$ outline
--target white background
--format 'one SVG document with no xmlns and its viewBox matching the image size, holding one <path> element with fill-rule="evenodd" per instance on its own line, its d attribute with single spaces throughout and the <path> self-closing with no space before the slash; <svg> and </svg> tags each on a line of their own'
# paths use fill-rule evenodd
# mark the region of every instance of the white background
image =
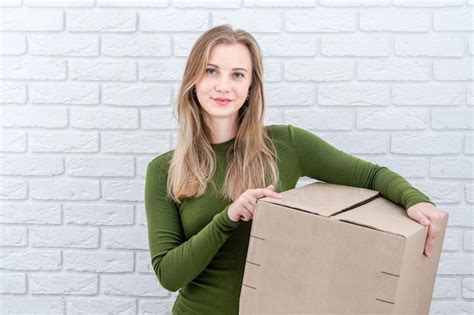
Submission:
<svg viewBox="0 0 474 315">
<path fill-rule="evenodd" d="M 145 167 L 149 160 L 175 147 L 177 131 L 172 110 L 188 54 L 197 37 L 211 27 L 225 23 L 251 32 L 260 44 L 264 57 L 266 124 L 292 124 L 312 131 L 338 148 L 361 158 L 386 166 L 405 177 L 450 215 L 430 314 L 458 314 L 471 312 L 474 300 L 473 139 L 473 81 L 474 29 L 472 0 L 370 0 L 214 1 L 2 0 L 0 27 L 1 35 L 0 99 L 1 105 L 1 227 L 0 286 L 1 314 L 16 314 L 33 311 L 51 314 L 103 313 L 124 314 L 149 313 L 168 314 L 177 295 L 161 288 L 150 266 L 143 201 Z M 297 186 L 309 182 L 304 177 Z"/>
</svg>

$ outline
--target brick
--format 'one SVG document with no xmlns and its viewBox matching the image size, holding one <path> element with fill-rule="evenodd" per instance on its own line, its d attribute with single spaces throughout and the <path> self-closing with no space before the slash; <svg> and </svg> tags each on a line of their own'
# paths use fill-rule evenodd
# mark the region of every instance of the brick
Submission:
<svg viewBox="0 0 474 315">
<path fill-rule="evenodd" d="M 319 8 L 318 10 L 291 10 L 284 12 L 284 29 L 288 32 L 351 32 L 355 30 L 356 22 L 356 15 L 355 11 L 347 9 L 340 9 L 336 10 L 323 8 Z"/>
<path fill-rule="evenodd" d="M 102 231 L 102 241 L 105 249 L 137 249 L 144 250 L 148 249 L 147 231 L 144 227 L 139 228 L 133 227 L 127 228 L 122 227 L 118 228 L 109 228 Z"/>
<path fill-rule="evenodd" d="M 462 149 L 462 137 L 452 134 L 443 134 L 435 135 L 420 133 L 399 132 L 391 134 L 391 152 L 401 154 L 447 154 L 460 153 Z"/>
<path fill-rule="evenodd" d="M 30 34 L 28 38 L 29 51 L 30 55 L 73 56 L 99 56 L 99 37 L 95 35 L 77 34 L 46 34 L 48 35 Z"/>
<path fill-rule="evenodd" d="M 66 224 L 83 225 L 104 225 L 108 226 L 113 225 L 133 225 L 133 215 L 134 213 L 132 205 L 122 204 L 106 205 L 108 204 L 63 204 L 64 214 L 64 220 Z"/>
<path fill-rule="evenodd" d="M 2 280 L 0 284 L 0 294 L 26 294 L 26 274 L 22 273 L 0 273 L 0 277 Z M 4 296 L 2 296 L 2 310 L 5 311 L 3 300 Z"/>
<path fill-rule="evenodd" d="M 368 153 L 372 154 L 379 153 L 386 153 L 388 149 L 389 145 L 388 136 L 383 134 L 375 133 L 363 133 L 365 134 L 351 132 L 351 133 L 328 134 L 318 133 L 317 135 L 324 140 L 330 144 L 338 149 L 350 154 L 361 154 Z"/>
<path fill-rule="evenodd" d="M 142 129 L 147 130 L 154 130 L 171 129 L 178 130 L 178 125 L 177 120 L 174 118 L 172 109 L 151 109 L 149 110 L 145 109 L 141 111 L 141 124 Z"/>
<path fill-rule="evenodd" d="M 22 2 L 22 0 L 4 0 L 0 2 L 0 7 L 10 7 L 21 6 Z"/>
<path fill-rule="evenodd" d="M 316 40 L 314 35 L 300 34 L 288 34 L 284 33 L 279 35 L 269 34 L 257 34 L 254 36 L 258 43 L 261 49 L 263 57 L 296 56 L 300 57 L 307 56 L 315 56 L 316 52 Z"/>
<path fill-rule="evenodd" d="M 11 106 L 5 106 L 2 110 L 2 114 L 1 121 L 2 127 L 11 128 L 19 128 L 21 127 L 32 128 L 36 127 L 41 128 L 66 128 L 68 124 L 68 113 L 66 108 L 60 108 L 44 107 L 38 108 L 29 106 L 25 107 Z"/>
<path fill-rule="evenodd" d="M 69 66 L 69 71 L 70 79 L 74 80 L 95 81 L 133 81 L 137 80 L 136 65 L 135 61 L 110 61 L 106 62 L 98 61 L 70 60 L 68 64 Z"/>
<path fill-rule="evenodd" d="M 99 7 L 152 7 L 168 7 L 168 0 L 96 0 L 98 8 Z"/>
<path fill-rule="evenodd" d="M 392 103 L 395 105 L 427 105 L 431 106 L 462 105 L 464 104 L 464 87 L 457 85 L 441 85 L 443 84 L 425 85 L 414 84 L 412 85 L 396 85 L 392 86 Z"/>
<path fill-rule="evenodd" d="M 464 153 L 470 155 L 474 154 L 474 147 L 473 140 L 474 136 L 472 135 L 465 135 L 464 148 Z"/>
<path fill-rule="evenodd" d="M 102 182 L 103 197 L 105 200 L 122 201 L 143 201 L 143 181 L 129 180 L 109 180 Z"/>
<path fill-rule="evenodd" d="M 203 0 L 196 0 L 192 1 L 186 0 L 172 0 L 172 6 L 178 8 L 182 9 L 191 8 L 208 8 L 212 9 L 229 8 L 240 8 L 241 4 L 240 0 L 215 1 Z"/>
<path fill-rule="evenodd" d="M 47 58 L 26 56 L 27 57 L 18 57 L 9 56 L 1 58 L 3 62 L 0 65 L 0 79 L 17 80 L 66 80 L 66 61 Z"/>
<path fill-rule="evenodd" d="M 228 11 L 214 11 L 212 14 L 212 22 L 214 26 L 225 24 L 229 24 L 236 28 L 244 29 L 249 32 L 278 33 L 282 31 L 281 11 L 273 9 L 257 9 L 259 8 L 249 10 L 243 9 L 235 11 L 233 14 L 229 14 Z"/>
<path fill-rule="evenodd" d="M 320 110 L 311 109 L 313 110 L 291 110 L 285 111 L 285 123 L 296 125 L 302 128 L 320 130 L 352 130 L 354 121 L 354 113 L 352 109 L 342 109 Z"/>
<path fill-rule="evenodd" d="M 428 114 L 427 110 L 399 109 L 373 110 L 374 109 L 359 109 L 357 112 L 357 129 L 387 130 L 401 130 L 410 129 L 414 130 L 421 129 L 426 129 L 428 125 Z"/>
<path fill-rule="evenodd" d="M 141 300 L 138 309 L 140 313 L 153 313 L 155 312 L 161 314 L 171 314 L 174 303 L 174 302 L 176 298 L 172 298 L 170 301 L 158 299 L 155 300 L 151 299 Z M 172 297 L 174 292 L 170 292 L 170 293 Z"/>
<path fill-rule="evenodd" d="M 133 314 L 137 308 L 137 302 L 136 298 L 132 298 L 128 299 L 123 297 L 118 298 L 98 297 L 91 298 L 91 297 L 72 298 L 68 297 L 67 302 L 67 307 L 68 311 L 74 314 L 97 314 L 101 313 L 114 314 Z M 158 312 L 158 309 L 156 309 L 150 313 Z"/>
<path fill-rule="evenodd" d="M 26 37 L 23 35 L 16 34 L 2 33 L 0 40 L 1 43 L 0 48 L 0 55 L 21 55 L 26 53 Z"/>
<path fill-rule="evenodd" d="M 474 299 L 474 278 L 464 278 L 463 281 L 463 286 L 462 297 L 466 299 Z"/>
<path fill-rule="evenodd" d="M 464 6 L 465 1 L 463 0 L 435 0 L 437 1 L 429 0 L 393 0 L 393 5 L 397 6 L 408 7 L 436 7 L 457 6 Z"/>
<path fill-rule="evenodd" d="M 428 32 L 430 27 L 430 16 L 428 10 L 415 9 L 405 10 L 407 9 L 389 8 L 372 8 L 368 9 L 365 9 L 359 13 L 359 26 L 362 31 L 387 31 L 410 32 Z M 403 16 L 404 22 L 400 24 L 400 16 Z"/>
<path fill-rule="evenodd" d="M 284 63 L 284 79 L 288 81 L 299 81 L 297 82 L 306 81 L 347 81 L 352 79 L 354 70 L 353 62 L 344 60 L 345 61 L 289 61 Z"/>
<path fill-rule="evenodd" d="M 59 250 L 18 250 L 9 250 L 3 249 L 0 253 L 0 266 L 2 270 L 10 270 L 33 271 L 57 271 L 61 270 L 61 254 Z M 3 296 L 2 299 L 2 311 L 4 310 L 3 305 Z"/>
<path fill-rule="evenodd" d="M 435 284 L 433 294 L 434 299 L 440 298 L 449 299 L 455 299 L 459 296 L 460 292 L 460 280 L 455 278 L 443 278 L 438 276 L 435 280 Z"/>
<path fill-rule="evenodd" d="M 318 99 L 317 104 L 321 106 L 329 105 L 360 106 L 387 105 L 389 104 L 389 91 L 387 86 L 377 85 L 353 84 L 335 85 L 325 84 L 318 87 Z"/>
<path fill-rule="evenodd" d="M 464 232 L 463 247 L 464 251 L 474 251 L 474 231 L 472 230 L 467 230 L 465 231 Z"/>
<path fill-rule="evenodd" d="M 405 60 L 394 58 L 382 60 L 361 60 L 357 62 L 357 80 L 383 81 L 427 81 L 430 79 L 431 67 L 431 62 L 422 60 Z"/>
<path fill-rule="evenodd" d="M 209 12 L 204 11 L 191 10 L 187 11 L 171 8 L 173 9 L 166 9 L 158 10 L 140 11 L 139 28 L 142 31 L 148 31 L 153 32 L 157 31 L 162 32 L 170 32 L 193 31 L 191 32 L 205 31 L 208 29 L 209 21 Z"/>
<path fill-rule="evenodd" d="M 0 141 L 0 152 L 25 152 L 26 150 L 26 138 L 27 140 L 26 133 L 23 131 L 8 131 L 2 130 L 2 141 Z"/>
<path fill-rule="evenodd" d="M 462 185 L 455 183 L 449 183 L 432 181 L 430 184 L 426 183 L 420 182 L 415 185 L 420 190 L 426 194 L 436 205 L 441 204 L 458 204 L 462 198 Z M 455 216 L 461 215 L 462 217 L 463 212 L 462 208 L 452 208 L 454 212 L 458 212 Z M 456 219 L 450 217 L 448 224 L 456 222 Z M 447 208 L 447 205 L 438 205 L 442 209 Z M 455 226 L 458 224 L 453 224 L 451 225 Z M 461 224 L 460 226 L 465 226 Z M 414 185 L 414 183 L 411 184 Z"/>
<path fill-rule="evenodd" d="M 169 105 L 171 102 L 171 91 L 169 85 L 159 84 L 143 84 L 109 83 L 103 84 L 103 104 L 110 105 L 138 106 Z"/>
<path fill-rule="evenodd" d="M 23 247 L 27 246 L 27 229 L 24 227 L 4 226 L 0 226 L 0 246 L 11 247 Z"/>
<path fill-rule="evenodd" d="M 444 211 L 449 212 L 448 227 L 459 227 L 474 228 L 474 216 L 472 212 L 472 206 L 460 205 L 456 206 L 452 205 L 448 206 L 447 203 L 437 207 Z M 440 199 L 439 195 L 442 193 L 439 193 L 438 196 L 434 196 L 435 199 Z M 443 192 L 444 194 L 448 194 L 450 192 Z M 460 199 L 459 198 L 457 202 L 458 204 Z"/>
<path fill-rule="evenodd" d="M 49 314 L 63 314 L 66 312 L 65 305 L 65 299 L 62 297 L 43 297 L 39 298 L 28 295 L 24 295 L 20 296 L 2 296 L 2 312 L 9 314 L 29 313 L 33 310 L 38 313 Z"/>
<path fill-rule="evenodd" d="M 99 280 L 98 275 L 57 274 L 56 274 L 31 274 L 29 277 L 29 287 L 32 294 L 50 294 L 73 295 L 93 295 L 99 293 Z"/>
<path fill-rule="evenodd" d="M 2 210 L 0 213 L 0 222 L 3 223 L 28 224 L 61 224 L 61 209 L 59 204 L 36 203 L 30 204 L 23 203 L 5 204 L 1 204 Z"/>
<path fill-rule="evenodd" d="M 84 9 L 76 9 L 67 11 L 66 20 L 67 30 L 73 32 L 131 32 L 136 31 L 137 17 L 135 10 L 128 9 L 119 9 L 121 10 L 110 9 L 104 10 L 100 9 L 96 10 Z"/>
<path fill-rule="evenodd" d="M 474 255 L 470 254 L 442 253 L 438 269 L 438 274 L 443 275 L 457 275 L 461 274 L 466 275 L 474 275 L 474 270 L 472 267 L 474 263 Z"/>
<path fill-rule="evenodd" d="M 31 227 L 29 230 L 29 234 L 30 242 L 33 247 L 50 247 L 73 248 L 86 248 L 90 249 L 99 247 L 99 228 L 67 227 L 53 227 L 49 228 L 43 227 Z"/>
<path fill-rule="evenodd" d="M 126 57 L 130 56 L 137 57 L 153 57 L 170 56 L 171 52 L 171 44 L 169 35 L 160 35 L 156 34 L 150 35 L 138 35 L 104 35 L 101 37 L 102 55 L 116 57 Z"/>
<path fill-rule="evenodd" d="M 66 159 L 67 176 L 72 177 L 135 177 L 135 166 L 133 157 L 111 157 L 89 156 L 82 156 L 80 157 L 71 157 Z"/>
<path fill-rule="evenodd" d="M 40 131 L 30 133 L 30 148 L 32 152 L 62 152 L 60 153 L 69 152 L 99 152 L 98 145 L 99 147 L 98 136 L 98 132 L 83 132 L 55 131 L 53 134 L 51 131 L 47 132 L 38 132 Z"/>
<path fill-rule="evenodd" d="M 450 227 L 446 229 L 445 236 L 443 243 L 443 247 L 442 250 L 445 251 L 456 251 L 460 249 L 462 241 L 463 233 L 463 231 Z"/>
<path fill-rule="evenodd" d="M 389 56 L 390 52 L 390 39 L 387 35 L 359 34 L 353 34 L 349 35 L 341 35 L 321 36 L 321 54 L 325 56 Z"/>
<path fill-rule="evenodd" d="M 474 118 L 473 120 L 474 112 L 471 110 L 432 110 L 431 114 L 432 124 L 432 129 L 444 129 L 442 130 L 451 129 L 474 129 Z"/>
<path fill-rule="evenodd" d="M 29 84 L 29 89 L 31 102 L 35 104 L 44 104 L 89 105 L 95 105 L 99 104 L 99 85 L 95 83 L 82 82 L 78 83 L 72 82 L 62 82 L 46 83 L 42 82 L 40 83 L 33 83 Z"/>
<path fill-rule="evenodd" d="M 454 178 L 465 179 L 474 178 L 474 168 L 473 170 L 474 161 L 471 159 L 463 158 L 455 157 L 457 158 L 438 157 L 440 158 L 432 157 L 430 165 L 430 176 L 434 178 Z"/>
<path fill-rule="evenodd" d="M 72 108 L 70 111 L 71 126 L 76 128 L 85 129 L 138 129 L 138 109 L 98 109 L 76 108 Z"/>
<path fill-rule="evenodd" d="M 103 252 L 68 251 L 63 253 L 64 265 L 64 270 L 71 271 L 100 273 L 121 272 L 134 272 L 134 254 L 131 252 L 109 252 L 111 251 Z"/>
<path fill-rule="evenodd" d="M 428 173 L 428 161 L 424 158 L 402 157 L 396 157 L 392 158 L 383 156 L 382 157 L 368 154 L 368 156 L 360 157 L 375 164 L 389 168 L 389 169 L 398 173 L 404 177 L 409 178 L 424 178 Z"/>
<path fill-rule="evenodd" d="M 418 56 L 439 57 L 462 57 L 464 53 L 465 40 L 463 36 L 455 35 L 441 35 L 438 34 L 434 35 L 411 35 L 395 36 L 394 45 L 394 51 L 397 56 L 413 56 L 420 57 Z"/>
<path fill-rule="evenodd" d="M 472 11 L 468 10 L 464 8 L 455 8 L 451 9 L 438 10 L 433 11 L 433 29 L 436 31 L 470 31 L 474 30 L 474 25 L 472 22 Z"/>
<path fill-rule="evenodd" d="M 23 2 L 24 6 L 31 7 L 61 7 L 65 8 L 72 7 L 93 7 L 94 5 L 94 0 L 43 0 L 39 1 L 35 0 L 23 0 Z"/>
<path fill-rule="evenodd" d="M 2 181 L 2 185 L 0 185 L 0 200 L 25 200 L 28 196 L 28 184 L 25 180 L 20 180 L 4 178 Z"/>
<path fill-rule="evenodd" d="M 159 297 L 168 297 L 170 293 L 159 285 L 154 275 L 101 275 L 101 288 L 105 295 L 126 296 L 136 296 Z"/>
<path fill-rule="evenodd" d="M 290 2 L 283 0 L 244 0 L 244 6 L 247 7 L 287 7 L 291 8 L 306 7 L 314 7 L 316 1 L 314 0 L 297 0 Z"/>
<path fill-rule="evenodd" d="M 457 80 L 474 80 L 474 77 L 472 69 L 472 60 L 469 58 L 464 58 L 461 60 L 435 60 L 433 66 L 433 78 L 437 80 Z"/>
<path fill-rule="evenodd" d="M 186 64 L 182 61 L 165 61 L 161 62 L 151 61 L 144 61 L 139 63 L 140 75 L 140 79 L 143 81 L 167 81 L 171 80 L 178 81 L 182 79 L 184 72 Z"/>
<path fill-rule="evenodd" d="M 27 102 L 27 97 L 26 84 L 22 83 L 3 82 L 0 86 L 0 104 L 23 104 Z"/>
<path fill-rule="evenodd" d="M 430 309 L 430 314 L 440 315 L 444 315 L 461 314 L 466 315 L 473 314 L 474 310 L 471 303 L 467 302 L 445 301 L 432 301 Z"/>
<path fill-rule="evenodd" d="M 266 104 L 269 104 L 270 106 L 301 105 L 314 105 L 314 88 L 312 85 L 294 84 L 285 84 L 273 83 L 265 85 Z"/>
<path fill-rule="evenodd" d="M 466 184 L 465 186 L 465 190 L 466 200 L 467 202 L 473 204 L 474 202 L 474 184 Z"/>
<path fill-rule="evenodd" d="M 0 24 L 0 31 L 62 31 L 64 27 L 63 16 L 63 12 L 55 9 L 36 9 L 14 8 L 6 8 L 2 10 L 2 18 Z"/>
<path fill-rule="evenodd" d="M 161 150 L 170 150 L 170 137 L 168 134 L 160 133 L 148 134 L 150 133 L 142 134 L 136 134 L 112 132 L 102 132 L 101 137 L 101 152 L 108 153 L 157 153 Z"/>
<path fill-rule="evenodd" d="M 99 182 L 94 180 L 82 180 L 60 179 L 54 179 L 50 180 L 38 180 L 30 181 L 31 198 L 35 200 L 98 200 L 100 197 L 100 193 Z"/>
<path fill-rule="evenodd" d="M 195 34 L 183 34 L 179 33 L 173 36 L 173 48 L 174 56 L 179 57 L 188 57 L 192 48 L 199 36 Z"/>
</svg>

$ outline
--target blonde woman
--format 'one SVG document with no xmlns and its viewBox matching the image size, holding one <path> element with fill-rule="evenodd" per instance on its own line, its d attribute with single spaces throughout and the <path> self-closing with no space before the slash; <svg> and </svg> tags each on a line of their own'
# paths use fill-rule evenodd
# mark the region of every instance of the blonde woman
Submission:
<svg viewBox="0 0 474 315">
<path fill-rule="evenodd" d="M 179 130 L 176 149 L 162 154 L 148 163 L 145 187 L 145 202 L 151 263 L 161 286 L 170 291 L 180 290 L 172 310 L 172 314 L 238 314 L 240 293 L 252 219 L 257 200 L 265 196 L 280 198 L 279 192 L 294 188 L 300 177 L 305 176 L 331 183 L 367 188 L 379 191 L 386 198 L 405 207 L 411 218 L 430 228 L 424 251 L 428 255 L 437 232 L 442 214 L 428 198 L 399 175 L 384 167 L 362 160 L 337 149 L 310 132 L 292 125 L 263 125 L 265 108 L 262 59 L 260 48 L 251 34 L 242 30 L 234 30 L 227 24 L 210 29 L 200 36 L 190 52 L 177 101 L 177 115 Z"/>
</svg>

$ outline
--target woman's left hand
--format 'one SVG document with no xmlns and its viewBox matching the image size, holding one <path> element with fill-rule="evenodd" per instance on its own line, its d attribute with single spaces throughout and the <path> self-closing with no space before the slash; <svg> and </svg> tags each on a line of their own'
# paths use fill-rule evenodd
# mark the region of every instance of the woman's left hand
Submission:
<svg viewBox="0 0 474 315">
<path fill-rule="evenodd" d="M 439 232 L 444 218 L 447 214 L 446 212 L 442 211 L 432 204 L 427 202 L 421 202 L 411 206 L 407 209 L 407 213 L 410 218 L 418 222 L 423 225 L 428 227 L 428 233 L 425 245 L 424 252 L 426 256 L 430 257 L 434 242 Z"/>
</svg>

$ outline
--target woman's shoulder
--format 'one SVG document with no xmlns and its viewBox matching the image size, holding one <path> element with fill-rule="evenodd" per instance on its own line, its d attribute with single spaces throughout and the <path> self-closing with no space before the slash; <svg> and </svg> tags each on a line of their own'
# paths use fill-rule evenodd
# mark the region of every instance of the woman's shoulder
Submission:
<svg viewBox="0 0 474 315">
<path fill-rule="evenodd" d="M 289 129 L 291 125 L 287 124 L 273 124 L 265 126 L 265 129 L 268 130 L 272 138 L 280 140 L 282 139 L 286 139 L 288 137 L 289 133 Z"/>
<path fill-rule="evenodd" d="M 173 154 L 175 150 L 174 149 L 169 151 L 168 151 L 161 154 L 149 161 L 148 165 L 153 167 L 157 167 L 163 171 L 163 172 L 167 173 L 167 172 L 169 168 L 172 157 Z"/>
</svg>

